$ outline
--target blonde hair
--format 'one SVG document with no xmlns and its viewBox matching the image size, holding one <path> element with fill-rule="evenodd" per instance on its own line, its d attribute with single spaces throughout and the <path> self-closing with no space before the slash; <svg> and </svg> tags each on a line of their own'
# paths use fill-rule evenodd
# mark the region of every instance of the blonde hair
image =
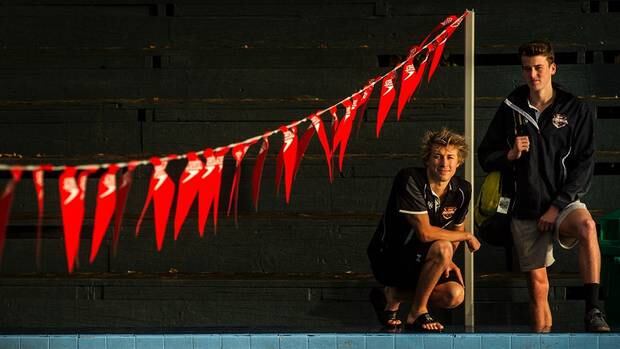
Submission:
<svg viewBox="0 0 620 349">
<path fill-rule="evenodd" d="M 430 157 L 433 146 L 441 146 L 439 147 L 454 146 L 458 151 L 458 158 L 459 164 L 463 164 L 468 155 L 469 149 L 464 136 L 443 127 L 440 131 L 427 131 L 424 136 L 422 141 L 421 154 L 425 166 Z"/>
</svg>

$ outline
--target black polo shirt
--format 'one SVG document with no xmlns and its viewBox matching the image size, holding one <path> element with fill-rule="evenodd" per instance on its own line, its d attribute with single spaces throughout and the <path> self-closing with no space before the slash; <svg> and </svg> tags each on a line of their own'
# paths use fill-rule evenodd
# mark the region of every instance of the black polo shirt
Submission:
<svg viewBox="0 0 620 349">
<path fill-rule="evenodd" d="M 431 225 L 444 228 L 462 224 L 468 211 L 468 205 L 471 198 L 471 184 L 456 175 L 450 181 L 447 192 L 442 202 L 432 190 L 427 177 L 425 168 L 406 168 L 399 171 L 394 180 L 386 210 L 379 223 L 371 244 L 378 244 L 388 250 L 399 250 L 404 248 L 409 249 L 421 244 L 413 227 L 406 219 L 407 214 L 428 214 Z"/>
</svg>

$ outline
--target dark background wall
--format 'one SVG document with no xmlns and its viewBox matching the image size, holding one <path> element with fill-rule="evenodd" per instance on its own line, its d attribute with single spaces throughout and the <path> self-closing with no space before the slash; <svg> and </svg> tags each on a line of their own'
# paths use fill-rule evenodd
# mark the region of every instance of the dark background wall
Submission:
<svg viewBox="0 0 620 349">
<path fill-rule="evenodd" d="M 254 136 L 329 106 L 361 88 L 367 80 L 386 72 L 448 14 L 461 14 L 466 7 L 476 9 L 476 132 L 479 139 L 504 96 L 521 82 L 516 49 L 520 43 L 539 37 L 555 43 L 559 69 L 555 80 L 592 104 L 596 111 L 597 163 L 593 186 L 586 201 L 598 216 L 616 208 L 620 185 L 617 174 L 620 107 L 617 82 L 620 77 L 620 38 L 615 34 L 620 23 L 620 1 L 382 1 L 116 1 L 70 0 L 66 1 L 1 1 L 0 15 L 0 162 L 8 164 L 39 163 L 72 164 L 123 161 L 224 145 Z M 343 170 L 330 185 L 318 140 L 312 142 L 295 181 L 290 205 L 274 193 L 275 156 L 282 136 L 274 135 L 264 173 L 259 212 L 254 212 L 250 202 L 250 177 L 259 145 L 251 148 L 244 162 L 239 197 L 239 227 L 221 211 L 218 235 L 209 228 L 207 238 L 197 238 L 195 209 L 190 214 L 179 239 L 173 242 L 170 225 L 162 253 L 156 253 L 151 213 L 137 238 L 132 233 L 145 198 L 151 169 L 148 165 L 138 168 L 130 195 L 117 256 L 112 256 L 108 236 L 94 265 L 87 263 L 98 175 L 89 179 L 86 217 L 82 238 L 78 272 L 142 273 L 197 272 L 244 273 L 369 273 L 364 249 L 384 207 L 393 176 L 400 167 L 420 164 L 418 149 L 423 132 L 444 126 L 463 131 L 464 25 L 447 44 L 442 65 L 429 85 L 424 83 L 398 123 L 392 112 L 378 140 L 374 137 L 378 85 L 358 133 L 353 132 Z M 19 184 L 11 218 L 1 271 L 7 281 L 16 274 L 37 273 L 40 285 L 66 273 L 57 187 L 58 172 L 46 176 L 46 205 L 40 266 L 35 259 L 36 201 L 29 175 Z M 477 273 L 504 271 L 503 250 L 489 247 L 478 253 Z M 220 208 L 226 207 L 234 163 L 227 159 Z M 555 266 L 556 272 L 576 270 L 574 254 Z M 168 166 L 175 182 L 185 164 L 179 160 Z M 4 295 L 13 298 L 24 289 L 8 283 Z M 477 181 L 484 174 L 476 167 Z M 10 175 L 2 173 L 2 186 Z"/>
</svg>

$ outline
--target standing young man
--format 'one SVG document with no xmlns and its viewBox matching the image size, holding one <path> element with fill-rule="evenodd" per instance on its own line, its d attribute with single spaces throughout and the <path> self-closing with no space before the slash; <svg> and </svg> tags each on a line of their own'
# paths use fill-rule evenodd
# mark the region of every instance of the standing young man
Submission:
<svg viewBox="0 0 620 349">
<path fill-rule="evenodd" d="M 464 221 L 471 196 L 471 184 L 456 175 L 456 170 L 465 160 L 468 150 L 463 136 L 444 129 L 437 132 L 428 132 L 423 140 L 422 153 L 425 168 L 407 168 L 400 170 L 394 181 L 386 209 L 368 248 L 368 253 L 375 278 L 385 286 L 383 290 L 373 289 L 371 299 L 381 322 L 386 328 L 398 328 L 404 323 L 405 329 L 440 333 L 444 327 L 429 314 L 428 305 L 451 309 L 461 304 L 464 298 L 464 285 L 460 270 L 451 259 L 460 241 L 465 241 L 471 251 L 475 251 L 481 246 L 473 234 L 464 230 Z M 412 307 L 403 322 L 396 317 L 402 301 L 412 301 Z"/>
<path fill-rule="evenodd" d="M 608 332 L 610 329 L 600 308 L 598 298 L 601 260 L 595 224 L 585 204 L 580 201 L 590 187 L 594 167 L 593 116 L 588 106 L 552 82 L 557 69 L 551 44 L 543 41 L 535 41 L 522 45 L 518 50 L 521 61 L 522 76 L 526 84 L 514 90 L 504 101 L 496 113 L 478 150 L 480 164 L 485 171 L 499 171 L 516 176 L 516 193 L 512 203 L 511 229 L 521 270 L 527 273 L 533 330 L 537 332 L 550 332 L 552 325 L 552 317 L 548 301 L 549 282 L 546 268 L 553 263 L 553 240 L 557 241 L 561 247 L 569 249 L 579 244 L 579 268 L 586 292 L 585 330 L 591 332 Z"/>
</svg>

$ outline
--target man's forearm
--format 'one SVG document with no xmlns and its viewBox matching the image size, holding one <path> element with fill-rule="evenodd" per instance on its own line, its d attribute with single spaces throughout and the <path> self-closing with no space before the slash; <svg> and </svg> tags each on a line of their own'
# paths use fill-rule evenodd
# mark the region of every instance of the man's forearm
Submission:
<svg viewBox="0 0 620 349">
<path fill-rule="evenodd" d="M 429 226 L 418 233 L 419 235 L 418 237 L 420 241 L 425 242 L 430 242 L 438 240 L 446 240 L 457 244 L 455 248 L 457 247 L 459 242 L 463 241 L 467 241 L 471 239 L 473 235 L 470 232 L 454 230 L 450 230 L 438 227 L 433 226 Z"/>
</svg>

